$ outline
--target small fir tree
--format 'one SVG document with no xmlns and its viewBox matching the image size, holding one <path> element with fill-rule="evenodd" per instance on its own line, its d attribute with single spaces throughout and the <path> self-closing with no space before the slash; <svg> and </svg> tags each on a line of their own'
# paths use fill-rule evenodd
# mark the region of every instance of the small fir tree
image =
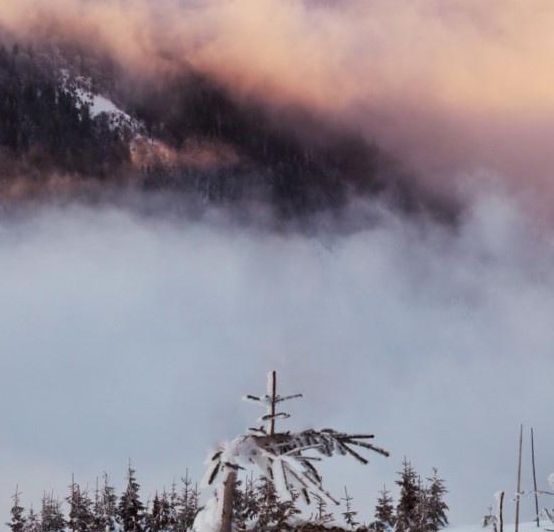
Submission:
<svg viewBox="0 0 554 532">
<path fill-rule="evenodd" d="M 383 485 L 383 489 L 379 493 L 379 497 L 375 509 L 375 521 L 372 523 L 370 528 L 376 532 L 390 532 L 394 529 L 395 523 L 395 517 L 394 512 L 393 499 L 390 492 Z"/>
<path fill-rule="evenodd" d="M 139 497 L 140 486 L 135 477 L 135 471 L 129 464 L 127 478 L 128 480 L 126 489 L 121 496 L 118 507 L 118 516 L 125 532 L 143 532 L 144 506 Z"/>
<path fill-rule="evenodd" d="M 70 508 L 69 512 L 68 527 L 74 532 L 92 532 L 94 525 L 94 517 L 92 509 L 92 502 L 85 491 L 82 491 L 81 487 L 72 481 L 71 488 L 71 493 L 67 500 Z"/>
<path fill-rule="evenodd" d="M 334 517 L 332 513 L 328 511 L 328 505 L 326 500 L 322 497 L 316 496 L 316 505 L 315 524 L 324 526 L 329 524 L 334 521 Z"/>
<path fill-rule="evenodd" d="M 60 532 L 64 530 L 66 526 L 66 522 L 62 512 L 60 502 L 51 495 L 47 495 L 45 494 L 42 499 L 41 518 L 41 532 Z"/>
<path fill-rule="evenodd" d="M 345 497 L 341 499 L 345 502 L 345 510 L 342 514 L 347 525 L 353 531 L 359 524 L 355 519 L 357 512 L 352 510 L 352 501 L 353 499 L 348 493 L 346 485 L 344 489 L 345 491 Z"/>
<path fill-rule="evenodd" d="M 108 475 L 104 472 L 104 484 L 100 496 L 100 505 L 99 528 L 102 532 L 107 531 L 113 532 L 115 529 L 118 522 L 117 497 L 115 493 L 115 488 L 110 484 Z"/>
<path fill-rule="evenodd" d="M 444 484 L 444 480 L 438 477 L 438 473 L 436 468 L 433 468 L 432 472 L 432 476 L 428 478 L 429 484 L 427 489 L 428 499 L 428 530 L 431 532 L 435 532 L 447 526 L 448 524 L 447 512 L 449 508 L 445 502 L 444 497 L 447 492 Z"/>
<path fill-rule="evenodd" d="M 20 495 L 17 486 L 15 492 L 12 498 L 13 500 L 13 504 L 10 511 L 11 517 L 10 522 L 6 523 L 12 532 L 25 532 L 26 520 L 24 514 L 24 508 L 20 504 Z"/>
<path fill-rule="evenodd" d="M 176 500 L 176 517 L 175 532 L 185 532 L 191 528 L 199 508 L 198 507 L 198 490 L 193 484 L 187 469 L 185 476 L 181 478 L 182 484 L 181 491 Z"/>
<path fill-rule="evenodd" d="M 401 478 L 395 482 L 400 488 L 399 498 L 396 510 L 395 532 L 414 532 L 418 527 L 416 510 L 419 500 L 419 484 L 417 475 L 410 462 L 404 458 L 402 471 L 398 473 Z"/>
<path fill-rule="evenodd" d="M 256 504 L 258 508 L 257 522 L 254 528 L 255 532 L 264 532 L 269 528 L 276 530 L 280 530 L 284 529 L 288 519 L 299 512 L 295 505 L 295 496 L 290 500 L 286 501 L 280 500 L 277 494 L 275 486 L 272 480 L 263 475 L 258 482 L 255 491 Z"/>
<path fill-rule="evenodd" d="M 32 506 L 31 506 L 27 514 L 25 522 L 24 532 L 41 532 L 41 524 L 39 516 L 35 512 Z"/>
</svg>

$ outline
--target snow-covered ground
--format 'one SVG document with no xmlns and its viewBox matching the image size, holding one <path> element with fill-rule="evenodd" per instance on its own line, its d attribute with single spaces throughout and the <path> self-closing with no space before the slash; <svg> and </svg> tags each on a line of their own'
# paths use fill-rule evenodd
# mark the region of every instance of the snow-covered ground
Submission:
<svg viewBox="0 0 554 532">
<path fill-rule="evenodd" d="M 547 520 L 541 519 L 540 524 L 542 525 L 538 529 L 536 522 L 524 522 L 519 524 L 519 532 L 541 532 L 554 530 L 554 525 Z M 492 526 L 484 527 L 480 524 L 474 524 L 472 525 L 453 526 L 447 528 L 445 532 L 492 532 L 493 530 Z M 511 523 L 504 523 L 503 530 L 505 532 L 515 532 L 515 525 L 512 521 Z"/>
</svg>

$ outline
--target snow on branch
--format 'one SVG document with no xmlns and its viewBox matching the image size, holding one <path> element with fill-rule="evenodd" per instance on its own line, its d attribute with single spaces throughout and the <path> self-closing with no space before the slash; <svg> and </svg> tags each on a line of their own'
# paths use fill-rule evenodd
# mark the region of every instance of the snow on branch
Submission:
<svg viewBox="0 0 554 532">
<path fill-rule="evenodd" d="M 276 404 L 291 399 L 303 396 L 298 394 L 281 397 L 276 392 L 276 372 L 269 372 L 267 394 L 263 396 L 246 395 L 244 399 L 266 407 L 266 413 L 258 421 L 268 422 L 267 427 L 249 429 L 249 433 L 241 435 L 229 442 L 223 443 L 210 458 L 204 484 L 218 486 L 215 497 L 216 503 L 210 505 L 211 511 L 219 511 L 220 520 L 209 518 L 210 523 L 221 523 L 220 528 L 201 529 L 196 532 L 230 532 L 232 528 L 231 518 L 232 498 L 232 489 L 226 489 L 235 481 L 237 470 L 254 467 L 273 484 L 279 497 L 285 500 L 293 500 L 299 493 L 306 503 L 310 503 L 312 496 L 318 500 L 326 499 L 339 504 L 322 486 L 322 477 L 313 463 L 321 460 L 321 456 L 313 456 L 314 453 L 329 457 L 337 455 L 350 456 L 362 464 L 368 464 L 369 460 L 363 455 L 364 451 L 371 451 L 384 456 L 389 456 L 388 451 L 371 443 L 374 438 L 374 434 L 358 433 L 350 434 L 327 428 L 319 430 L 310 429 L 295 433 L 275 431 L 275 420 L 289 418 L 289 413 L 276 412 Z"/>
</svg>

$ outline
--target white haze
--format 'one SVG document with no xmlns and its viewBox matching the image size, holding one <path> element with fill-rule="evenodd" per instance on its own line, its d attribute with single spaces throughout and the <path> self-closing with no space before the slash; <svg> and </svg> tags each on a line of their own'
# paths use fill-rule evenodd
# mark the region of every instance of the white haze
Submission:
<svg viewBox="0 0 554 532">
<path fill-rule="evenodd" d="M 18 483 L 25 505 L 38 505 L 44 489 L 65 497 L 72 472 L 78 482 L 94 487 L 95 478 L 106 470 L 120 489 L 129 457 L 137 469 L 145 497 L 183 475 L 187 467 L 199 479 L 207 451 L 222 439 L 231 438 L 253 424 L 259 412 L 238 400 L 242 394 L 264 391 L 266 370 L 278 369 L 283 392 L 305 392 L 305 400 L 289 405 L 294 415 L 285 427 L 331 426 L 338 429 L 375 432 L 378 443 L 393 452 L 389 460 L 375 455 L 367 468 L 337 457 L 324 466 L 326 484 L 338 495 L 347 484 L 364 521 L 370 518 L 377 492 L 385 482 L 391 488 L 405 454 L 423 476 L 435 465 L 447 481 L 453 522 L 477 522 L 499 489 L 514 492 L 518 423 L 536 427 L 540 484 L 554 470 L 552 408 L 554 285 L 552 238 L 514 198 L 492 192 L 478 195 L 455 230 L 427 222 L 402 221 L 384 210 L 376 227 L 348 235 L 281 234 L 229 226 L 223 217 L 197 223 L 163 216 L 145 217 L 118 207 L 54 206 L 16 220 L 6 216 L 0 223 L 0 323 L 1 389 L 0 511 L 7 520 L 11 494 Z M 526 458 L 523 487 L 530 489 L 530 472 Z M 532 517 L 531 502 L 524 500 L 524 518 Z"/>
</svg>

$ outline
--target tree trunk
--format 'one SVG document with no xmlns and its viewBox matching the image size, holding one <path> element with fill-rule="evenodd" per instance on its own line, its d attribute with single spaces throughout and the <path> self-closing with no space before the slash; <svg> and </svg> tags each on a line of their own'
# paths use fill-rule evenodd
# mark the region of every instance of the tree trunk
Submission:
<svg viewBox="0 0 554 532">
<path fill-rule="evenodd" d="M 522 449 L 523 425 L 520 425 L 519 449 L 518 458 L 518 466 L 517 485 L 516 504 L 515 527 L 515 532 L 518 532 L 519 528 L 520 499 L 521 491 L 521 471 Z"/>
<path fill-rule="evenodd" d="M 503 532 L 503 512 L 504 492 L 502 491 L 500 495 L 499 504 L 499 532 Z"/>
<path fill-rule="evenodd" d="M 531 444 L 532 466 L 533 477 L 534 489 L 535 508 L 536 516 L 536 521 L 537 527 L 540 527 L 539 509 L 538 500 L 538 496 L 536 474 L 535 460 L 534 441 L 534 431 L 531 427 Z"/>
<path fill-rule="evenodd" d="M 234 489 L 236 481 L 236 473 L 233 471 L 228 474 L 226 481 L 224 482 L 223 497 L 223 503 L 221 527 L 220 532 L 232 532 L 233 505 L 234 493 Z"/>
</svg>

